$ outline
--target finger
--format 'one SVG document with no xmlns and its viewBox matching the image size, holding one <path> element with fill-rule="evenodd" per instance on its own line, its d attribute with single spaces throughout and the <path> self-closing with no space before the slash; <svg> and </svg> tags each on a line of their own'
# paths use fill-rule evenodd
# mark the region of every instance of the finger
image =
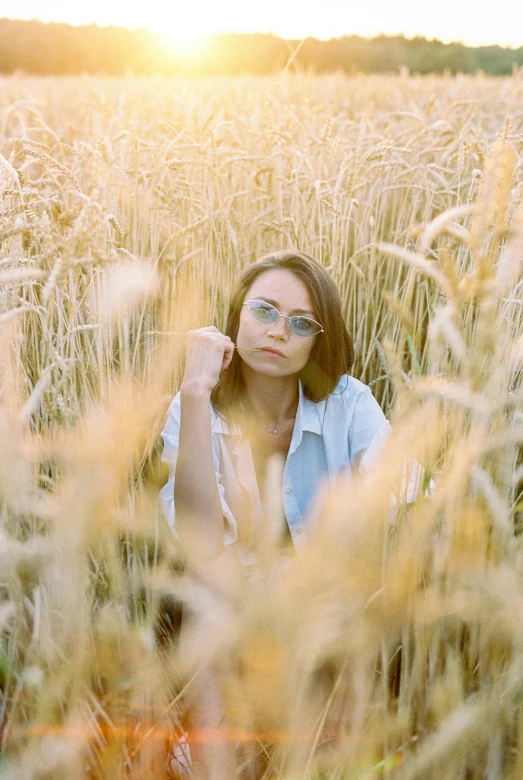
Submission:
<svg viewBox="0 0 523 780">
<path fill-rule="evenodd" d="M 213 326 L 207 326 L 199 329 L 197 330 L 205 332 L 217 333 L 221 334 L 221 332 L 217 327 Z"/>
<path fill-rule="evenodd" d="M 235 347 L 233 343 L 229 338 L 229 343 L 225 349 L 223 361 L 222 366 L 222 370 L 225 370 L 230 364 L 232 360 L 234 353 Z"/>
</svg>

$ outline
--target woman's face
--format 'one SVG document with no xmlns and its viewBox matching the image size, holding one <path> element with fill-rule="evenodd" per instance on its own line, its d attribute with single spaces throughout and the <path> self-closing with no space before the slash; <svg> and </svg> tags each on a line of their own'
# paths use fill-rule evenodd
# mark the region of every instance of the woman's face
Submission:
<svg viewBox="0 0 523 780">
<path fill-rule="evenodd" d="M 281 317 L 275 322 L 269 324 L 258 322 L 246 306 L 242 306 L 236 345 L 239 354 L 245 364 L 258 373 L 274 377 L 280 377 L 298 374 L 304 367 L 308 360 L 317 336 L 298 336 L 290 330 L 287 319 Z M 308 289 L 302 281 L 290 271 L 282 269 L 271 269 L 264 272 L 257 277 L 247 292 L 244 300 L 262 300 L 271 304 L 282 314 L 287 316 L 302 315 L 318 320 L 316 313 L 313 309 Z M 252 350 L 257 349 L 262 350 L 255 352 L 242 351 L 241 347 Z"/>
</svg>

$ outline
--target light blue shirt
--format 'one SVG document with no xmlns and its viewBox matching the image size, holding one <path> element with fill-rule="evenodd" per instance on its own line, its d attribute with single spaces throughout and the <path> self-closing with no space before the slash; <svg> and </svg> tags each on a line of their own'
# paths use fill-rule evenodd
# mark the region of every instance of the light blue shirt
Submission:
<svg viewBox="0 0 523 780">
<path fill-rule="evenodd" d="M 349 375 L 343 375 L 329 398 L 316 404 L 304 396 L 301 380 L 299 384 L 299 402 L 291 441 L 283 472 L 282 491 L 282 504 L 294 545 L 298 550 L 310 532 L 308 512 L 322 485 L 343 473 L 344 478 L 350 479 L 353 472 L 367 473 L 378 465 L 382 445 L 390 430 L 390 425 L 368 387 Z M 211 431 L 213 459 L 224 519 L 224 544 L 241 548 L 242 557 L 248 554 L 253 538 L 253 530 L 258 523 L 263 522 L 263 513 L 249 441 L 241 438 L 238 430 L 230 426 L 211 406 Z M 174 481 L 180 429 L 180 393 L 171 402 L 162 436 L 164 444 L 162 459 L 170 468 L 170 478 L 160 492 L 160 501 L 167 521 L 175 534 Z"/>
</svg>

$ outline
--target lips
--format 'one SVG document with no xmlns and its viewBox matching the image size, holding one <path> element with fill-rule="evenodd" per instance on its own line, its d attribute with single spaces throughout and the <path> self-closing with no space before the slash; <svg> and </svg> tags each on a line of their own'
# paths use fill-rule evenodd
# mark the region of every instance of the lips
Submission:
<svg viewBox="0 0 523 780">
<path fill-rule="evenodd" d="M 262 347 L 261 346 L 260 351 L 270 354 L 276 355 L 282 357 L 286 357 L 283 352 L 271 347 Z"/>
</svg>

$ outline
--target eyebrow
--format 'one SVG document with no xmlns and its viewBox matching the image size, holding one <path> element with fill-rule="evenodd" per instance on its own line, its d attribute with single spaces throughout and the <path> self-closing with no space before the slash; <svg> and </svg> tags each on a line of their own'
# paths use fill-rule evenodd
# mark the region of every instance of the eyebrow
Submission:
<svg viewBox="0 0 523 780">
<path fill-rule="evenodd" d="M 272 299 L 268 298 L 264 296 L 256 296 L 255 300 L 262 300 L 272 305 L 277 308 L 282 304 Z M 297 308 L 292 310 L 291 313 L 300 314 L 306 314 L 311 315 L 311 317 L 317 316 L 311 310 L 301 309 Z"/>
</svg>

